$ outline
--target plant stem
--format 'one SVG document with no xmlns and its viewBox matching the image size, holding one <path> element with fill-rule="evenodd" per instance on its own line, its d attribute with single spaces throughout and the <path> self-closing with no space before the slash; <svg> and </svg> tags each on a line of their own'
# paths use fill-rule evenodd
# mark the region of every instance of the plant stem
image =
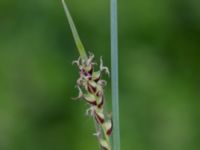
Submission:
<svg viewBox="0 0 200 150">
<path fill-rule="evenodd" d="M 111 0 L 111 4 L 110 2 L 111 8 L 111 47 L 111 66 L 112 84 L 112 99 L 113 125 L 113 134 L 112 139 L 113 137 L 112 146 L 113 150 L 120 150 L 120 134 L 119 115 L 119 98 L 118 79 L 118 28 L 117 9 L 117 0 Z"/>
<path fill-rule="evenodd" d="M 73 20 L 70 13 L 66 3 L 64 0 L 62 0 L 62 2 L 64 9 L 66 15 L 70 25 L 70 27 L 72 31 L 73 36 L 78 50 L 81 58 L 83 59 L 87 59 L 87 55 L 84 47 L 81 41 L 78 33 Z"/>
</svg>

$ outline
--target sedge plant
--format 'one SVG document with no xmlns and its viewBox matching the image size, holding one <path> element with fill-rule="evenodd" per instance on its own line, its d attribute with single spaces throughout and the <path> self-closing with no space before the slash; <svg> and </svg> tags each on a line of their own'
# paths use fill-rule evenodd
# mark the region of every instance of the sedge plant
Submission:
<svg viewBox="0 0 200 150">
<path fill-rule="evenodd" d="M 63 0 L 62 1 L 63 7 L 69 23 L 75 42 L 80 55 L 78 59 L 78 60 L 73 61 L 73 64 L 76 64 L 79 70 L 80 77 L 77 81 L 77 82 L 76 86 L 79 92 L 78 96 L 74 99 L 77 100 L 82 100 L 87 103 L 89 107 L 86 111 L 86 114 L 92 117 L 94 121 L 96 132 L 94 134 L 97 138 L 99 144 L 102 150 L 112 150 L 111 145 L 111 141 L 110 139 L 112 131 L 113 126 L 111 114 L 109 114 L 105 111 L 104 107 L 105 101 L 105 97 L 104 90 L 106 85 L 106 81 L 102 79 L 103 72 L 104 73 L 109 75 L 109 71 L 108 68 L 103 65 L 103 61 L 101 57 L 100 60 L 100 64 L 97 70 L 97 64 L 94 60 L 95 55 L 91 53 L 87 53 L 81 41 L 78 33 L 65 1 Z"/>
</svg>

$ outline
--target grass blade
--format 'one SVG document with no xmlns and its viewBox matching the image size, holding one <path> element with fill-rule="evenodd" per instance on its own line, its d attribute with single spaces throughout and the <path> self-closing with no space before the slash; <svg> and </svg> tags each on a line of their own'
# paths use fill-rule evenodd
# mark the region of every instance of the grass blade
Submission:
<svg viewBox="0 0 200 150">
<path fill-rule="evenodd" d="M 66 3 L 64 0 L 62 0 L 63 7 L 69 23 L 74 39 L 78 50 L 82 59 L 86 59 L 87 57 L 87 55 L 84 47 L 81 41 L 78 33 L 73 20 L 70 13 Z"/>
</svg>

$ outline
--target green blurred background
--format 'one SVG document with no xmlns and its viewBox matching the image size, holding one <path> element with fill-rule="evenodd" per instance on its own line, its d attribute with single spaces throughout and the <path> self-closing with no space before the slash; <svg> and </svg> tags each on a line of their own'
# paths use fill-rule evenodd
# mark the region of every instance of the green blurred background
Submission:
<svg viewBox="0 0 200 150">
<path fill-rule="evenodd" d="M 119 0 L 119 40 L 120 100 L 121 134 L 122 150 L 200 150 L 200 145 L 200 30 L 200 0 Z M 80 102 L 75 102 L 70 99 L 78 93 L 74 87 L 78 76 L 77 68 L 71 65 L 72 61 L 78 57 L 77 51 L 60 0 L 0 0 L 0 150 L 98 150 L 97 140 L 92 136 L 94 132 L 92 120 L 84 115 L 87 104 Z M 102 55 L 106 65 L 110 66 L 109 0 L 67 0 L 70 9 L 82 39 L 87 49 L 96 54 L 97 62 Z M 110 78 L 106 94 L 108 104 L 111 105 L 110 86 Z"/>
</svg>

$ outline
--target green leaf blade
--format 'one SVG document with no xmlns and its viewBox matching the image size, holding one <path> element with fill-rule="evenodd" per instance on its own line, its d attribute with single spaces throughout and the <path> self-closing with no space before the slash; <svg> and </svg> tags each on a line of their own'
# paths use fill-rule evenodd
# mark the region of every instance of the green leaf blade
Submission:
<svg viewBox="0 0 200 150">
<path fill-rule="evenodd" d="M 87 55 L 84 47 L 81 40 L 80 39 L 78 32 L 76 28 L 73 20 L 70 13 L 66 3 L 64 0 L 62 0 L 62 4 L 67 18 L 72 32 L 75 42 L 81 58 L 83 59 L 87 59 Z"/>
</svg>

